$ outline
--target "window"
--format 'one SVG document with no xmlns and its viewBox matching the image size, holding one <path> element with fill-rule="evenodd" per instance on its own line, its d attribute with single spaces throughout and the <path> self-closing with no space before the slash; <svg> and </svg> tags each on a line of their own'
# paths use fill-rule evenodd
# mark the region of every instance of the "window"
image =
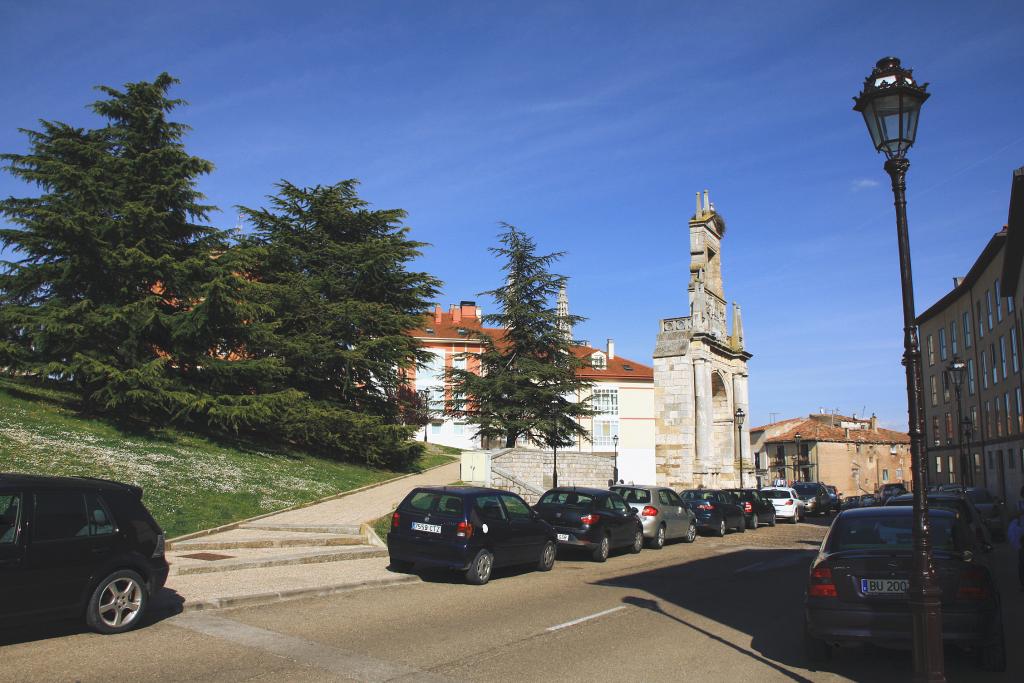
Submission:
<svg viewBox="0 0 1024 683">
<path fill-rule="evenodd" d="M 969 395 L 974 395 L 976 390 L 975 371 L 975 367 L 973 358 L 969 358 L 967 362 Z"/>
<path fill-rule="evenodd" d="M 606 358 L 604 354 L 598 351 L 590 355 L 590 364 L 592 368 L 599 369 L 605 369 L 607 365 Z"/>
<path fill-rule="evenodd" d="M 475 500 L 475 508 L 481 519 L 493 522 L 502 522 L 506 521 L 505 513 L 499 501 L 499 495 L 480 495 Z"/>
<path fill-rule="evenodd" d="M 994 284 L 995 296 L 996 317 L 998 322 L 1001 322 L 1003 317 L 1002 314 L 1002 309 L 1000 293 L 1000 286 L 999 279 L 996 279 Z"/>
<path fill-rule="evenodd" d="M 982 317 L 981 303 L 976 301 L 976 318 L 978 322 L 978 332 L 979 340 L 984 337 L 984 323 Z"/>
<path fill-rule="evenodd" d="M 458 436 L 463 436 L 465 432 L 465 423 L 455 422 L 453 425 L 453 435 Z"/>
<path fill-rule="evenodd" d="M 943 400 L 947 404 L 950 400 L 950 380 L 948 371 L 944 371 L 942 374 L 942 378 Z"/>
<path fill-rule="evenodd" d="M 619 414 L 618 403 L 618 388 L 598 388 L 593 391 L 592 400 L 592 407 L 595 411 L 592 442 L 595 447 L 610 448 L 614 447 L 614 437 L 618 435 L 619 424 L 617 419 Z"/>
<path fill-rule="evenodd" d="M 947 360 L 947 348 L 945 331 L 945 327 L 943 327 L 938 329 L 938 334 L 939 350 L 940 360 L 944 361 Z"/>
<path fill-rule="evenodd" d="M 947 441 L 951 441 L 953 437 L 953 424 L 952 417 L 950 412 L 946 412 L 945 415 L 946 435 Z"/>
<path fill-rule="evenodd" d="M 614 437 L 618 436 L 619 424 L 617 419 L 608 419 L 595 416 L 592 440 L 594 447 L 601 447 L 611 449 L 615 444 Z"/>
<path fill-rule="evenodd" d="M 972 430 L 976 435 L 978 432 L 978 411 L 976 406 L 971 406 L 971 426 Z"/>
<path fill-rule="evenodd" d="M 896 471 L 896 479 L 902 481 L 903 477 L 903 475 L 902 468 L 897 468 Z"/>
<path fill-rule="evenodd" d="M 605 388 L 594 389 L 592 401 L 592 407 L 598 415 L 618 415 L 618 388 L 609 389 Z"/>
<path fill-rule="evenodd" d="M 530 509 L 520 498 L 510 495 L 501 495 L 501 499 L 509 516 L 512 521 L 529 521 L 532 517 Z"/>
<path fill-rule="evenodd" d="M 950 323 L 950 336 L 951 352 L 954 357 L 958 355 L 958 340 L 957 327 L 956 322 Z"/>
<path fill-rule="evenodd" d="M 439 435 L 442 433 L 442 429 L 443 423 L 441 422 L 433 422 L 431 425 L 431 433 L 434 435 Z"/>
<path fill-rule="evenodd" d="M 996 436 L 1002 436 L 1003 432 L 1003 427 L 1001 417 L 1001 402 L 997 396 L 994 401 L 994 405 L 995 409 L 994 418 L 996 425 Z"/>
<path fill-rule="evenodd" d="M 1012 296 L 1006 298 L 1006 309 L 1008 314 L 1014 313 L 1014 300 Z"/>
<path fill-rule="evenodd" d="M 1012 470 L 1016 469 L 1016 460 L 1014 457 L 1014 452 L 1012 448 L 1007 450 L 1007 462 L 1008 468 Z"/>
<path fill-rule="evenodd" d="M 939 419 L 937 415 L 932 417 L 932 428 L 933 440 L 935 445 L 939 445 L 941 442 L 940 434 Z"/>
<path fill-rule="evenodd" d="M 962 322 L 964 337 L 964 348 L 971 348 L 971 333 L 970 316 L 969 311 L 965 311 L 962 316 Z"/>
<path fill-rule="evenodd" d="M 467 359 L 466 355 L 460 354 L 453 357 L 452 362 L 452 368 L 458 370 L 467 370 Z"/>
<path fill-rule="evenodd" d="M 931 402 L 932 406 L 938 406 L 938 393 L 936 377 L 933 374 L 929 379 L 930 386 Z"/>
<path fill-rule="evenodd" d="M 1002 377 L 1005 381 L 1008 375 L 1007 364 L 1005 336 L 1000 336 L 999 340 L 1000 352 L 1000 362 Z"/>
<path fill-rule="evenodd" d="M 986 351 L 982 349 L 981 354 L 981 366 L 982 386 L 983 390 L 988 388 L 988 368 Z"/>
<path fill-rule="evenodd" d="M 987 454 L 988 469 L 994 469 L 994 459 L 993 454 L 990 450 Z M 1000 458 L 1001 456 L 1001 451 L 1000 453 Z"/>
<path fill-rule="evenodd" d="M 954 457 L 949 455 L 947 460 L 948 468 L 949 483 L 956 483 L 955 464 Z"/>
<path fill-rule="evenodd" d="M 1011 405 L 1009 392 L 1004 393 L 1004 412 L 1006 424 L 1006 434 L 1010 435 L 1012 428 L 1012 424 Z"/>
<path fill-rule="evenodd" d="M 661 504 L 667 506 L 672 506 L 673 504 L 668 494 L 668 490 L 662 489 L 658 491 L 658 497 Z"/>
<path fill-rule="evenodd" d="M 936 465 L 936 472 L 938 473 L 942 473 L 942 457 L 938 455 L 935 459 Z"/>
<path fill-rule="evenodd" d="M 996 359 L 995 345 L 990 343 L 990 351 L 992 367 L 992 384 L 994 385 L 998 383 L 999 376 L 998 367 Z"/>
<path fill-rule="evenodd" d="M 1024 405 L 1022 405 L 1022 391 L 1020 387 L 1015 388 L 1017 424 L 1017 432 L 1024 432 Z"/>
<path fill-rule="evenodd" d="M 985 434 L 988 438 L 992 436 L 991 404 L 990 401 L 986 401 L 985 406 Z"/>
<path fill-rule="evenodd" d="M 14 493 L 5 493 L 0 495 L 0 546 L 8 544 L 16 543 L 20 526 L 21 498 L 20 494 Z"/>
<path fill-rule="evenodd" d="M 934 347 L 934 343 L 932 335 L 928 335 L 926 344 L 927 350 L 928 362 L 929 366 L 934 365 L 935 361 Z"/>
<path fill-rule="evenodd" d="M 1020 369 L 1018 347 L 1017 332 L 1016 327 L 1012 327 L 1010 332 L 1011 344 L 1012 370 L 1015 374 L 1019 373 Z"/>
<path fill-rule="evenodd" d="M 35 520 L 33 534 L 33 542 L 41 542 L 68 539 L 89 535 L 89 526 L 86 515 L 85 499 L 82 493 L 58 491 L 56 492 L 43 492 L 35 494 Z"/>
<path fill-rule="evenodd" d="M 882 472 L 882 481 L 884 482 L 888 482 L 889 480 L 889 473 L 888 469 L 883 469 Z"/>
<path fill-rule="evenodd" d="M 990 332 L 993 328 L 993 310 L 991 290 L 986 290 L 985 297 L 986 295 L 986 309 L 987 327 Z"/>
</svg>

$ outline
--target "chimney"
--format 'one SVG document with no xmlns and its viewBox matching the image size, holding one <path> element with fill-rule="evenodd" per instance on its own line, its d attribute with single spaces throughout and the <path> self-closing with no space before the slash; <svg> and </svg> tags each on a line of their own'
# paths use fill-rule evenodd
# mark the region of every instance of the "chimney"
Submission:
<svg viewBox="0 0 1024 683">
<path fill-rule="evenodd" d="M 872 432 L 878 432 L 878 421 L 876 416 L 873 412 L 870 418 L 870 428 Z"/>
<path fill-rule="evenodd" d="M 706 188 L 703 192 L 703 214 L 707 214 L 710 210 L 709 199 L 709 193 Z"/>
<path fill-rule="evenodd" d="M 461 317 L 467 320 L 473 320 L 477 319 L 477 315 L 476 306 L 474 301 L 464 300 L 460 302 L 460 309 Z"/>
<path fill-rule="evenodd" d="M 607 356 L 609 360 L 614 359 L 615 357 L 615 344 L 613 339 L 609 338 L 607 340 Z"/>
<path fill-rule="evenodd" d="M 440 305 L 436 303 L 434 311 L 434 325 L 440 325 L 442 318 L 442 309 Z"/>
<path fill-rule="evenodd" d="M 954 289 L 958 288 L 963 283 L 964 279 L 964 278 L 959 276 L 955 276 L 954 275 L 953 280 Z"/>
<path fill-rule="evenodd" d="M 701 193 L 698 191 L 696 194 L 696 207 L 695 218 L 700 219 L 702 214 L 701 199 Z"/>
<path fill-rule="evenodd" d="M 453 304 L 450 307 L 450 311 L 452 319 L 453 324 L 457 324 L 461 323 L 461 308 Z"/>
</svg>

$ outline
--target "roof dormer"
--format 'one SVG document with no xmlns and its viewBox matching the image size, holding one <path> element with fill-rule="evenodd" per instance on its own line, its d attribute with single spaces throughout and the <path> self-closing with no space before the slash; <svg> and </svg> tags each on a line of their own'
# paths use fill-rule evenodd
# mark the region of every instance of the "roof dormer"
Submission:
<svg viewBox="0 0 1024 683">
<path fill-rule="evenodd" d="M 607 355 L 598 349 L 589 356 L 590 362 L 590 366 L 595 369 L 607 369 Z"/>
</svg>

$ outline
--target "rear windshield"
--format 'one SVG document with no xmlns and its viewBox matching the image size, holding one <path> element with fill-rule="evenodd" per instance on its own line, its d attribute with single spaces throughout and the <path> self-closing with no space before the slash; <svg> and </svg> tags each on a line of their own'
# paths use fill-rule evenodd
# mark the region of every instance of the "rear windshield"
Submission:
<svg viewBox="0 0 1024 683">
<path fill-rule="evenodd" d="M 885 516 L 872 515 L 868 516 L 841 518 L 832 536 L 829 550 L 834 551 L 864 549 L 903 550 L 912 550 L 913 515 Z M 954 538 L 954 518 L 945 516 L 935 516 L 930 519 L 930 536 L 934 549 L 957 550 Z"/>
<path fill-rule="evenodd" d="M 717 492 L 713 491 L 707 491 L 697 490 L 695 491 L 684 491 L 680 496 L 685 500 L 717 500 L 718 498 Z"/>
<path fill-rule="evenodd" d="M 993 502 L 993 498 L 987 490 L 978 489 L 968 491 L 968 496 L 973 503 L 989 503 Z"/>
<path fill-rule="evenodd" d="M 563 506 L 571 508 L 588 509 L 592 507 L 593 501 L 593 497 L 589 495 L 572 491 L 552 491 L 547 493 L 540 499 L 539 504 L 544 505 L 554 505 Z"/>
<path fill-rule="evenodd" d="M 792 486 L 799 494 L 803 495 L 810 494 L 814 494 L 818 492 L 818 485 L 811 483 L 796 483 Z"/>
<path fill-rule="evenodd" d="M 649 503 L 651 500 L 651 495 L 649 491 L 645 489 L 616 487 L 611 489 L 620 494 L 627 503 Z"/>
<path fill-rule="evenodd" d="M 460 496 L 434 491 L 421 491 L 413 493 L 405 499 L 399 508 L 424 513 L 432 513 L 444 515 L 462 516 L 464 511 L 463 500 Z"/>
<path fill-rule="evenodd" d="M 764 496 L 770 499 L 788 499 L 792 498 L 791 492 L 780 490 L 768 490 L 762 492 Z"/>
</svg>

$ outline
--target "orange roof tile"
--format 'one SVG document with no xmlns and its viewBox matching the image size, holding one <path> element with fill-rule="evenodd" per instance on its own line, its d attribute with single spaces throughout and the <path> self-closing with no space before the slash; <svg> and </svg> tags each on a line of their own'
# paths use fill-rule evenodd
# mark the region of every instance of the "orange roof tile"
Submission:
<svg viewBox="0 0 1024 683">
<path fill-rule="evenodd" d="M 910 439 L 907 433 L 880 428 L 876 431 L 869 429 L 849 429 L 847 434 L 846 428 L 830 426 L 819 421 L 807 418 L 801 420 L 784 433 L 768 439 L 764 443 L 794 442 L 796 434 L 800 434 L 801 440 L 805 442 L 818 441 L 822 442 L 900 444 L 910 444 Z"/>
</svg>

